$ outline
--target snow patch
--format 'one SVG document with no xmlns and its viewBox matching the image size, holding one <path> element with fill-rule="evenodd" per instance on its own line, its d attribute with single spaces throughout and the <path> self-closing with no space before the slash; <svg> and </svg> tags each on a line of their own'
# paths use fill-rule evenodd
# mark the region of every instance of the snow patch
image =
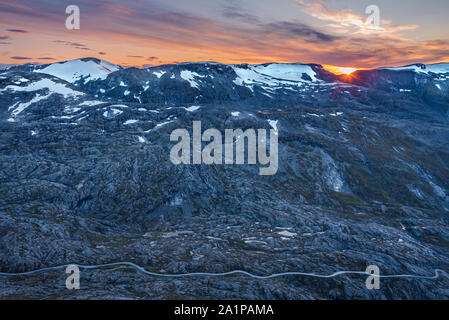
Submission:
<svg viewBox="0 0 449 320">
<path fill-rule="evenodd" d="M 268 86 L 267 90 L 274 86 L 286 86 L 284 85 L 293 86 L 291 85 L 298 86 L 305 82 L 320 82 L 316 77 L 316 74 L 310 66 L 299 64 L 269 64 L 267 65 L 249 65 L 244 67 L 237 65 L 231 66 L 237 75 L 233 82 L 237 85 L 243 86 L 244 85 L 250 85 L 249 87 L 252 91 L 252 85 L 256 84 Z"/>
<path fill-rule="evenodd" d="M 157 124 L 153 129 L 148 129 L 150 130 L 145 131 L 145 133 L 152 132 L 150 131 L 156 130 L 172 122 L 173 122 L 173 120 L 169 120 L 169 121 L 162 122 Z"/>
<path fill-rule="evenodd" d="M 335 117 L 342 115 L 343 115 L 343 112 L 337 112 L 335 113 L 331 113 L 328 115 Z"/>
<path fill-rule="evenodd" d="M 125 125 L 133 124 L 139 121 L 139 120 L 130 119 L 130 120 L 125 121 L 124 124 Z"/>
<path fill-rule="evenodd" d="M 49 79 L 41 79 L 43 80 L 36 81 L 26 86 L 17 86 L 11 85 L 7 86 L 3 89 L 0 90 L 0 92 L 5 92 L 3 91 L 11 90 L 15 92 L 27 92 L 36 91 L 44 89 L 48 89 L 51 93 L 55 93 L 60 94 L 64 96 L 64 98 L 72 97 L 76 97 L 84 95 L 84 93 L 68 88 L 65 84 L 55 82 Z"/>
<path fill-rule="evenodd" d="M 114 117 L 118 115 L 123 113 L 123 111 L 118 109 L 111 108 L 110 110 L 106 110 L 103 114 L 103 116 L 108 118 L 110 117 Z"/>
<path fill-rule="evenodd" d="M 24 103 L 20 103 L 12 112 L 13 117 L 15 117 L 32 104 L 40 101 L 49 97 L 52 94 L 45 95 L 41 95 L 37 94 L 33 99 L 28 102 Z"/>
<path fill-rule="evenodd" d="M 311 67 L 307 65 L 297 64 L 285 64 L 273 63 L 266 65 L 259 65 L 253 66 L 254 70 L 259 73 L 270 76 L 270 77 L 279 79 L 292 81 L 299 82 L 305 81 L 303 75 L 305 74 L 311 78 L 313 83 L 317 81 L 316 74 Z"/>
<path fill-rule="evenodd" d="M 81 106 L 93 106 L 105 103 L 106 102 L 95 100 L 97 101 L 85 101 L 78 105 Z"/>
<path fill-rule="evenodd" d="M 320 115 L 312 113 L 307 113 L 307 115 L 315 117 L 319 117 L 317 118 L 322 117 L 324 116 L 322 115 Z"/>
<path fill-rule="evenodd" d="M 158 72 L 153 72 L 153 74 L 158 78 L 162 78 L 160 77 L 166 73 L 166 71 L 160 71 Z"/>
<path fill-rule="evenodd" d="M 201 108 L 200 106 L 192 106 L 184 108 L 185 110 L 189 112 L 193 112 Z"/>
<path fill-rule="evenodd" d="M 198 83 L 194 80 L 194 76 L 198 76 L 202 77 L 198 74 L 187 70 L 183 70 L 180 74 L 181 78 L 189 82 L 191 87 L 196 88 L 198 89 L 199 87 Z"/>
<path fill-rule="evenodd" d="M 279 235 L 287 237 L 293 237 L 297 235 L 297 233 L 290 232 L 286 230 L 278 232 L 277 232 Z"/>
</svg>

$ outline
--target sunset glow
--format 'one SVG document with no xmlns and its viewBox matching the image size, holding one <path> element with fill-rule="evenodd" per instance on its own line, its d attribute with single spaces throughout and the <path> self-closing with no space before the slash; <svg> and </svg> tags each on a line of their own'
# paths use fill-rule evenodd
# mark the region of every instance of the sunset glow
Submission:
<svg viewBox="0 0 449 320">
<path fill-rule="evenodd" d="M 327 70 L 333 73 L 338 75 L 343 74 L 349 75 L 355 71 L 359 70 L 357 69 L 359 68 L 347 67 L 343 67 L 327 65 L 322 66 Z"/>
<path fill-rule="evenodd" d="M 428 15 L 412 16 L 408 10 L 419 13 L 423 5 L 417 0 L 410 0 L 404 12 L 395 13 L 391 8 L 393 2 L 380 0 L 382 16 L 380 28 L 369 29 L 365 26 L 366 14 L 359 0 L 347 0 L 340 4 L 314 0 L 248 0 L 241 4 L 230 3 L 225 6 L 211 1 L 192 0 L 188 3 L 180 0 L 165 1 L 159 0 L 126 1 L 114 0 L 97 1 L 79 0 L 81 28 L 77 30 L 68 30 L 65 25 L 65 1 L 3 0 L 0 4 L 0 64 L 49 63 L 86 57 L 95 57 L 125 66 L 146 67 L 152 65 L 191 61 L 215 61 L 225 63 L 245 63 L 288 62 L 315 63 L 329 65 L 328 70 L 340 74 L 350 74 L 357 69 L 404 65 L 416 63 L 432 63 L 449 61 L 449 38 L 446 13 L 449 9 L 449 2 L 442 1 L 432 7 L 432 28 L 428 27 Z"/>
</svg>

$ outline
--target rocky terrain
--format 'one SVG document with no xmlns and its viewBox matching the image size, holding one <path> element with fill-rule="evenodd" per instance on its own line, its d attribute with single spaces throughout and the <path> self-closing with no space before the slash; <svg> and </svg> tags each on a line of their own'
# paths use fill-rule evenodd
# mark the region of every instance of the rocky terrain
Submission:
<svg viewBox="0 0 449 320">
<path fill-rule="evenodd" d="M 449 270 L 449 64 L 424 65 L 357 71 L 350 75 L 334 75 L 318 65 L 291 64 L 229 65 L 207 62 L 158 66 L 145 69 L 123 68 L 93 57 L 43 66 L 13 66 L 0 71 L 0 273 L 15 273 L 68 264 L 92 265 L 128 261 L 158 274 L 211 273 L 241 270 L 260 275 L 297 271 L 325 275 L 344 270 L 364 271 L 368 265 L 378 265 L 382 274 L 433 276 L 436 269 Z M 126 266 L 81 270 L 81 290 L 66 290 L 64 268 L 25 275 L 0 275 L 0 297 L 6 299 L 54 298 L 213 299 L 449 299 L 449 278 L 441 275 L 436 279 L 382 278 L 380 290 L 368 290 L 365 286 L 366 275 L 341 275 L 329 278 L 293 275 L 260 280 L 243 275 L 167 278 L 147 275 Z M 195 120 L 201 120 L 203 129 L 254 128 L 277 129 L 279 142 L 279 170 L 274 176 L 260 176 L 255 165 L 173 165 L 170 161 L 170 133 L 177 128 L 191 129 Z"/>
</svg>

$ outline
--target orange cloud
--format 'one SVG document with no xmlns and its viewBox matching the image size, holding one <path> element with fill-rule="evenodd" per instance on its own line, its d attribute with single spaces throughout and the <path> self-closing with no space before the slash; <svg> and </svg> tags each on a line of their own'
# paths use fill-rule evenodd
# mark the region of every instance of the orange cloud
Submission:
<svg viewBox="0 0 449 320">
<path fill-rule="evenodd" d="M 449 39 L 439 39 L 423 42 L 391 37 L 393 33 L 406 26 L 392 26 L 389 33 L 373 37 L 362 34 L 329 33 L 329 28 L 313 26 L 295 20 L 263 22 L 261 19 L 250 24 L 240 24 L 231 20 L 221 21 L 191 14 L 153 7 L 145 9 L 115 7 L 103 11 L 97 10 L 101 4 L 95 3 L 93 8 L 82 10 L 82 29 L 68 32 L 59 12 L 46 11 L 40 15 L 33 14 L 39 9 L 29 10 L 0 6 L 0 26 L 5 29 L 16 28 L 30 30 L 28 34 L 14 34 L 14 39 L 8 41 L 8 54 L 0 55 L 1 63 L 13 63 L 11 56 L 29 57 L 31 51 L 33 60 L 39 57 L 55 57 L 58 61 L 96 55 L 101 58 L 103 52 L 107 52 L 107 59 L 112 62 L 124 65 L 148 65 L 147 57 L 158 57 L 157 63 L 165 63 L 212 60 L 225 63 L 308 62 L 355 68 L 365 68 L 381 66 L 402 65 L 419 62 L 427 63 L 448 60 Z M 350 12 L 346 12 L 333 19 L 341 22 L 330 21 L 338 25 L 343 25 L 348 21 L 360 21 L 348 25 L 351 28 L 358 25 L 362 18 Z"/>
<path fill-rule="evenodd" d="M 328 26 L 333 28 L 336 32 L 356 34 L 367 35 L 378 35 L 394 37 L 398 37 L 398 32 L 419 28 L 419 25 L 405 25 L 391 26 L 391 21 L 385 20 L 381 20 L 379 26 L 373 26 L 367 23 L 367 16 L 354 14 L 351 9 L 332 10 L 325 6 L 322 1 L 307 2 L 306 0 L 296 0 L 296 2 L 303 6 L 303 11 L 309 15 L 320 20 L 332 22 Z"/>
</svg>

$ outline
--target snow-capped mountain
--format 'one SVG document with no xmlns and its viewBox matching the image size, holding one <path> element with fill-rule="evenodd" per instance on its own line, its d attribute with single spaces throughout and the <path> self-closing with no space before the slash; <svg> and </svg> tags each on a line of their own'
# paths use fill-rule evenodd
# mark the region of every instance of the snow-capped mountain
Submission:
<svg viewBox="0 0 449 320">
<path fill-rule="evenodd" d="M 400 67 L 378 68 L 381 70 L 406 71 L 411 71 L 419 73 L 423 73 L 430 74 L 428 73 L 439 74 L 449 74 L 449 63 L 437 63 L 435 64 L 431 64 L 427 65 L 423 64 L 414 64 L 401 67 Z"/>
<path fill-rule="evenodd" d="M 262 106 L 279 106 L 314 100 L 320 100 L 340 97 L 351 99 L 358 97 L 372 97 L 371 92 L 378 91 L 398 96 L 398 100 L 408 96 L 423 101 L 431 107 L 445 113 L 449 111 L 449 64 L 424 65 L 420 64 L 396 68 L 385 68 L 356 71 L 349 76 L 331 74 L 320 65 L 314 64 L 286 63 L 271 63 L 256 65 L 241 64 L 237 65 L 229 65 L 213 62 L 185 63 L 157 66 L 144 69 L 132 68 L 124 68 L 105 61 L 93 58 L 84 58 L 75 60 L 39 66 L 26 65 L 8 68 L 2 72 L 10 75 L 0 90 L 11 99 L 8 108 L 12 108 L 13 104 L 35 103 L 45 99 L 52 94 L 61 94 L 60 88 L 64 86 L 105 101 L 112 99 L 121 102 L 177 104 L 184 103 L 220 103 L 229 101 Z M 28 100 L 18 102 L 19 98 L 12 98 L 13 94 L 20 95 L 32 91 L 37 93 L 26 96 Z M 30 80 L 30 84 L 21 83 L 20 79 Z"/>
<path fill-rule="evenodd" d="M 74 60 L 61 62 L 45 65 L 35 66 L 34 72 L 42 73 L 51 75 L 72 83 L 76 83 L 80 81 L 84 83 L 94 80 L 105 80 L 110 73 L 120 70 L 121 67 L 106 61 L 93 58 L 83 58 Z"/>
<path fill-rule="evenodd" d="M 408 81 L 408 85 L 413 85 L 413 83 L 417 86 L 427 82 L 434 81 L 434 85 L 438 84 L 438 82 L 446 82 L 449 78 L 449 63 L 439 63 L 430 65 L 418 64 L 410 65 L 401 67 L 381 68 L 369 70 L 360 70 L 355 72 L 349 77 L 340 76 L 340 80 L 352 83 L 356 83 L 358 80 L 360 85 L 370 86 L 377 85 L 387 82 L 388 84 L 396 87 Z"/>
<path fill-rule="evenodd" d="M 95 58 L 85 58 L 39 66 L 20 66 L 11 68 L 11 70 L 31 71 L 54 76 L 74 84 L 83 91 L 98 96 L 142 103 L 154 102 L 161 103 L 172 103 L 193 102 L 204 103 L 231 100 L 243 100 L 255 103 L 266 103 L 272 100 L 282 100 L 297 99 L 304 95 L 322 92 L 348 91 L 372 89 L 413 94 L 420 97 L 429 96 L 433 98 L 443 97 L 443 101 L 448 97 L 449 65 L 444 63 L 429 65 L 418 64 L 394 68 L 384 68 L 356 71 L 349 76 L 332 74 L 319 65 L 294 63 L 271 63 L 256 65 L 229 65 L 211 62 L 184 63 L 151 67 L 146 69 L 126 68 Z"/>
<path fill-rule="evenodd" d="M 417 99 L 424 102 L 432 108 L 441 112 L 447 114 L 449 110 L 449 64 L 444 63 L 430 65 L 418 64 L 395 68 L 382 68 L 370 70 L 360 70 L 356 71 L 349 76 L 339 76 L 339 80 L 348 83 L 365 88 L 371 91 L 376 90 L 392 94 L 398 93 L 403 97 Z"/>
<path fill-rule="evenodd" d="M 106 80 L 92 81 L 85 85 L 84 89 L 92 94 L 132 102 L 145 103 L 210 103 L 226 101 L 246 101 L 252 103 L 267 103 L 280 97 L 288 99 L 295 95 L 302 95 L 315 90 L 326 90 L 330 83 L 334 86 L 341 85 L 341 83 L 337 83 L 336 78 L 324 70 L 321 66 L 297 64 L 231 65 L 203 62 L 205 63 L 186 63 L 153 67 L 145 69 L 128 68 L 111 74 Z M 333 84 L 330 80 L 336 80 Z"/>
</svg>

